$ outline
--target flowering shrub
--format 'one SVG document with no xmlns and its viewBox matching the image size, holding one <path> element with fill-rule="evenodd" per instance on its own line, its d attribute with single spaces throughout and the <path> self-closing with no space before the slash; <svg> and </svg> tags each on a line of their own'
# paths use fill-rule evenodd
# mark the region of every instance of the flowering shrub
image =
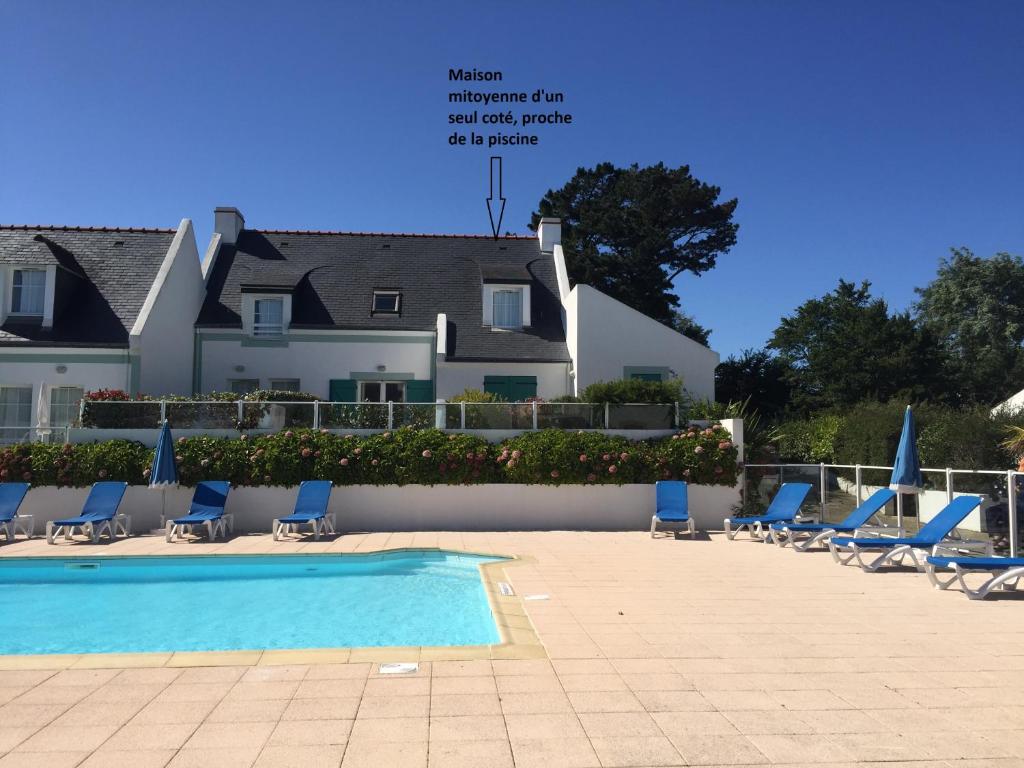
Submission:
<svg viewBox="0 0 1024 768">
<path fill-rule="evenodd" d="M 237 486 L 294 485 L 306 479 L 331 479 L 335 485 L 475 484 L 480 483 L 579 484 L 649 483 L 661 479 L 684 479 L 697 484 L 733 486 L 737 475 L 737 450 L 722 427 L 690 427 L 666 439 L 639 441 L 593 432 L 546 430 L 524 433 L 497 446 L 474 436 L 431 429 L 400 429 L 368 436 L 343 435 L 324 430 L 288 429 L 274 434 L 234 438 L 178 437 L 173 445 L 181 483 L 189 487 L 204 479 L 227 479 Z M 147 484 L 154 451 L 134 441 L 116 440 L 69 445 L 41 444 L 13 446 L 0 451 L 0 478 L 11 481 L 23 480 L 38 485 L 85 486 L 100 480 L 123 480 L 133 484 Z"/>
</svg>

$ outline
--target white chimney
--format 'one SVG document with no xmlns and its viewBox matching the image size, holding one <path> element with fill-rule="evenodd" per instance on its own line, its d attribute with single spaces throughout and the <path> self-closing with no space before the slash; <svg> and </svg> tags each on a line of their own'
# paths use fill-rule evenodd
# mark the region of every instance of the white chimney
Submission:
<svg viewBox="0 0 1024 768">
<path fill-rule="evenodd" d="M 551 252 L 556 244 L 560 244 L 561 240 L 561 221 L 557 218 L 542 218 L 539 223 L 537 232 L 540 243 L 540 250 L 543 252 Z"/>
<path fill-rule="evenodd" d="M 215 210 L 215 224 L 214 231 L 221 235 L 221 243 L 235 245 L 239 233 L 244 227 L 244 218 L 240 211 L 234 207 L 217 207 Z"/>
</svg>

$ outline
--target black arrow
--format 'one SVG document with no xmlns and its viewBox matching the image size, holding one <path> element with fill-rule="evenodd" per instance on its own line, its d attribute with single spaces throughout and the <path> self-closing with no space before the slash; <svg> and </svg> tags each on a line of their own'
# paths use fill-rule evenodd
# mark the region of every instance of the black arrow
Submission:
<svg viewBox="0 0 1024 768">
<path fill-rule="evenodd" d="M 489 218 L 494 239 L 498 239 L 506 201 L 502 194 L 502 156 L 491 156 L 490 161 L 490 176 L 489 195 L 486 201 Z M 496 206 L 494 202 L 496 195 L 500 205 Z M 495 217 L 495 207 L 497 207 L 497 223 Z"/>
</svg>

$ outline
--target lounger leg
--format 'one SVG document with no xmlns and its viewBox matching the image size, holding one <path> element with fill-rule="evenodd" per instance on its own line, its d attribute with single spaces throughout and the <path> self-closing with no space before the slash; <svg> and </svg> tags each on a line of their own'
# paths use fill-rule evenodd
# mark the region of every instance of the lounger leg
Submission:
<svg viewBox="0 0 1024 768">
<path fill-rule="evenodd" d="M 653 515 L 652 517 L 650 531 L 651 538 L 655 538 L 655 535 L 657 523 L 657 516 Z"/>
<path fill-rule="evenodd" d="M 274 519 L 272 522 L 272 537 L 274 541 L 280 541 L 280 529 L 281 525 L 278 519 Z"/>
<path fill-rule="evenodd" d="M 168 520 L 165 525 L 165 541 L 168 543 L 172 542 L 176 531 L 177 526 L 172 521 Z"/>
<path fill-rule="evenodd" d="M 335 513 L 332 512 L 325 515 L 325 523 L 326 523 L 328 532 L 333 535 L 336 531 L 335 530 Z"/>
<path fill-rule="evenodd" d="M 216 525 L 214 521 L 208 520 L 204 524 L 207 530 L 209 540 L 214 541 L 216 537 Z"/>
<path fill-rule="evenodd" d="M 733 540 L 736 534 L 732 532 L 730 520 L 727 519 L 724 521 L 725 533 L 728 540 Z"/>
<path fill-rule="evenodd" d="M 694 538 L 696 533 L 695 522 L 691 516 L 688 520 L 688 527 L 691 538 Z"/>
<path fill-rule="evenodd" d="M 940 590 L 945 590 L 960 577 L 955 573 L 946 580 L 944 581 L 940 578 L 936 567 L 929 563 L 926 570 L 926 574 L 934 588 Z"/>
</svg>

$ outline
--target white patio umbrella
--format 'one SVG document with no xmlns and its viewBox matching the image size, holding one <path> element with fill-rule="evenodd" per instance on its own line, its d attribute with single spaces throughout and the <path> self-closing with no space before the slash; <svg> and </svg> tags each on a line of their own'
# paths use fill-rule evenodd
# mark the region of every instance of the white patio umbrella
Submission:
<svg viewBox="0 0 1024 768">
<path fill-rule="evenodd" d="M 50 388 L 45 381 L 40 383 L 36 412 L 36 431 L 38 436 L 42 437 L 51 435 L 50 422 Z"/>
</svg>

